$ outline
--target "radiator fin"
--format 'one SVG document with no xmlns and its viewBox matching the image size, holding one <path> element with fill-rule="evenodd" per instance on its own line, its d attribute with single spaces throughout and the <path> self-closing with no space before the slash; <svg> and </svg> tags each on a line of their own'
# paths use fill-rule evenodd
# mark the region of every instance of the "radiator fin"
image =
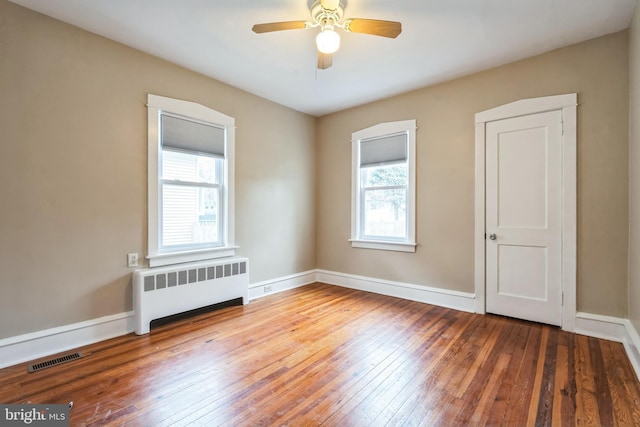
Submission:
<svg viewBox="0 0 640 427">
<path fill-rule="evenodd" d="M 153 275 L 149 276 L 144 277 L 144 290 L 145 292 L 152 291 L 155 289 L 155 278 Z"/>
<path fill-rule="evenodd" d="M 172 287 L 177 285 L 177 273 L 175 272 L 169 272 L 167 278 L 168 276 L 168 287 Z"/>
<path fill-rule="evenodd" d="M 166 288 L 166 274 L 162 273 L 164 274 L 157 274 L 156 277 L 156 288 L 159 289 Z"/>
<path fill-rule="evenodd" d="M 226 277 L 239 275 L 247 273 L 247 261 L 239 262 L 193 269 L 180 270 L 175 272 L 163 273 L 144 277 L 144 292 L 148 292 L 169 287 L 173 287 L 177 286 Z"/>
</svg>

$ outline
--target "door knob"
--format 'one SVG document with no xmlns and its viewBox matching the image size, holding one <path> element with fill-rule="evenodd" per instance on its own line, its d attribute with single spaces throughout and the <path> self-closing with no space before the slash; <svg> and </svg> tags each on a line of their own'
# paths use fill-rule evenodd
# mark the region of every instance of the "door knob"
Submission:
<svg viewBox="0 0 640 427">
<path fill-rule="evenodd" d="M 490 240 L 497 240 L 497 235 L 494 233 L 493 233 L 489 235 Z"/>
</svg>

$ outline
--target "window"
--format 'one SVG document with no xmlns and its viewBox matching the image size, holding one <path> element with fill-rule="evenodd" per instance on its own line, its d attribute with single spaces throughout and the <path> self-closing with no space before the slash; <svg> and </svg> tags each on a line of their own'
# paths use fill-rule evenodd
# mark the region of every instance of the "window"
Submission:
<svg viewBox="0 0 640 427">
<path fill-rule="evenodd" d="M 396 122 L 384 123 L 353 133 L 352 138 L 352 224 L 351 241 L 353 247 L 411 252 L 415 252 L 415 138 L 416 120 L 408 120 Z"/>
<path fill-rule="evenodd" d="M 150 267 L 234 255 L 233 187 L 234 157 L 234 119 L 199 104 L 148 94 L 148 187 L 149 253 Z"/>
</svg>

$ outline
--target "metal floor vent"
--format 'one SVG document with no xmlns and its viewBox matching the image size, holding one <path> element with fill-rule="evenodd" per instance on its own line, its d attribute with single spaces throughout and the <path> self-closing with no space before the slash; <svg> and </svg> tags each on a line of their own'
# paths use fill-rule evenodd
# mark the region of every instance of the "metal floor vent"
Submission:
<svg viewBox="0 0 640 427">
<path fill-rule="evenodd" d="M 38 363 L 29 365 L 28 370 L 29 373 L 35 372 L 44 369 L 51 367 L 82 358 L 83 356 L 81 352 L 76 352 L 71 354 L 70 354 L 53 359 Z"/>
</svg>

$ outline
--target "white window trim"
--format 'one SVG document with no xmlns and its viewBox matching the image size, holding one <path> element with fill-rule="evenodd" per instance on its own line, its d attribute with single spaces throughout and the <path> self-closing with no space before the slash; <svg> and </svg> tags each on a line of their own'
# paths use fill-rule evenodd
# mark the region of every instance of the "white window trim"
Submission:
<svg viewBox="0 0 640 427">
<path fill-rule="evenodd" d="M 415 252 L 416 245 L 415 232 L 416 206 L 416 170 L 415 166 L 416 160 L 416 119 L 410 120 L 383 123 L 352 133 L 352 195 L 351 218 L 351 236 L 349 240 L 353 248 L 360 248 L 408 252 Z M 400 241 L 386 240 L 374 240 L 364 239 L 359 236 L 360 224 L 360 199 L 359 195 L 360 171 L 359 146 L 361 140 L 379 137 L 403 132 L 407 132 L 408 154 L 407 162 L 408 168 L 407 213 L 407 240 Z"/>
<path fill-rule="evenodd" d="M 235 208 L 234 197 L 235 119 L 199 104 L 187 101 L 148 94 L 147 100 L 148 120 L 148 253 L 147 258 L 151 267 L 231 256 L 235 255 Z M 224 213 L 223 217 L 226 222 L 223 239 L 224 245 L 211 248 L 173 252 L 160 252 L 159 231 L 159 165 L 161 153 L 158 133 L 160 116 L 163 111 L 226 127 L 226 152 L 227 160 L 225 169 L 226 195 L 226 202 L 223 206 Z"/>
</svg>

